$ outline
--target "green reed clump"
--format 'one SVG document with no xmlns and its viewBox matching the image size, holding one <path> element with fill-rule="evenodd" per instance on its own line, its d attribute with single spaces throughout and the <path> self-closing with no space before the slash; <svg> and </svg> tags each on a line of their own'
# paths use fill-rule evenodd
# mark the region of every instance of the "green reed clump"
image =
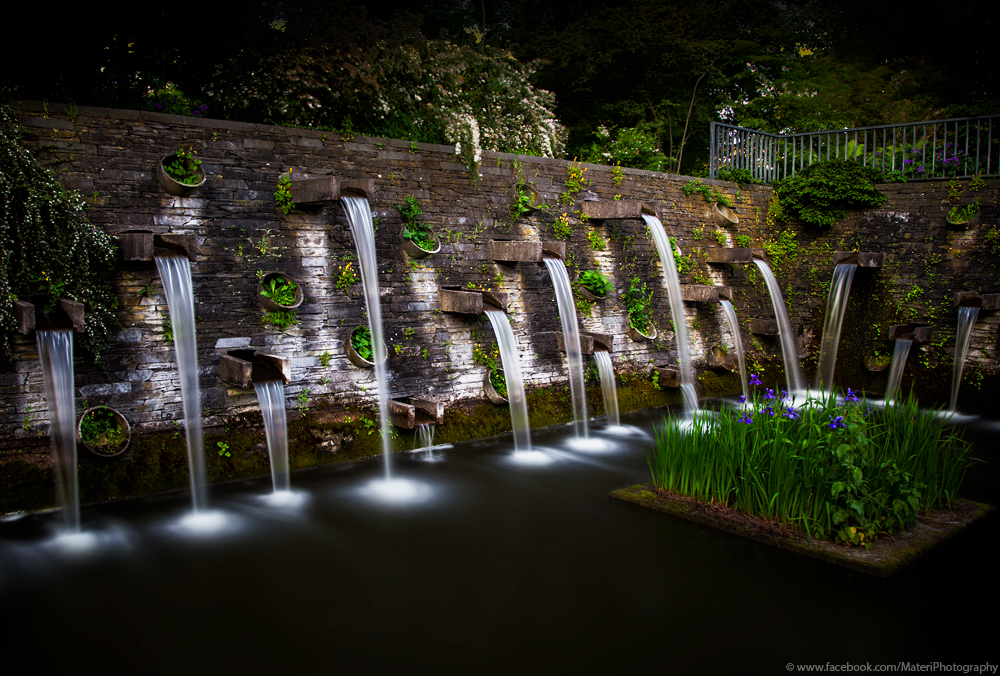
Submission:
<svg viewBox="0 0 1000 676">
<path fill-rule="evenodd" d="M 883 409 L 872 409 L 849 389 L 846 404 L 838 405 L 835 398 L 811 399 L 797 409 L 787 400 L 768 389 L 762 399 L 757 392 L 735 412 L 722 413 L 713 419 L 701 419 L 687 432 L 667 418 L 656 432 L 656 447 L 647 457 L 656 487 L 703 500 L 723 503 L 738 510 L 801 527 L 810 537 L 868 547 L 880 535 L 915 525 L 919 512 L 951 504 L 969 467 L 968 446 L 960 432 L 931 413 L 919 411 L 915 397 Z"/>
</svg>

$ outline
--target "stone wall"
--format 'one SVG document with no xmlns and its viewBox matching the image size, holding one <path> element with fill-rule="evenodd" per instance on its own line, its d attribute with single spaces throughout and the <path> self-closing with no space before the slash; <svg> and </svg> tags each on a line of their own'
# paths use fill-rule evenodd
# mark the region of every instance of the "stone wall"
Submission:
<svg viewBox="0 0 1000 676">
<path fill-rule="evenodd" d="M 843 352 L 846 372 L 852 374 L 857 356 L 886 337 L 872 334 L 865 322 L 884 332 L 897 315 L 929 320 L 954 334 L 955 312 L 948 299 L 959 288 L 998 292 L 994 259 L 982 253 L 982 228 L 955 233 L 945 228 L 941 202 L 948 188 L 930 183 L 883 186 L 891 200 L 882 210 L 854 213 L 828 232 L 768 223 L 769 188 L 713 182 L 735 201 L 740 227 L 718 232 L 704 198 L 682 193 L 690 178 L 624 168 L 619 185 L 611 167 L 485 152 L 475 181 L 451 147 L 372 138 L 344 138 L 334 133 L 132 111 L 80 108 L 72 117 L 60 106 L 17 100 L 21 124 L 36 135 L 32 143 L 67 188 L 78 189 L 91 205 L 90 221 L 112 233 L 134 229 L 193 234 L 200 245 L 193 265 L 201 384 L 206 427 L 221 426 L 234 415 L 257 407 L 253 391 L 228 386 L 219 379 L 219 357 L 228 350 L 255 346 L 292 359 L 289 403 L 375 404 L 372 372 L 353 367 L 344 354 L 351 328 L 365 322 L 360 283 L 347 290 L 336 288 L 343 270 L 354 262 L 354 246 L 340 204 L 282 215 L 272 199 L 279 174 L 290 171 L 294 179 L 327 175 L 374 180 L 379 280 L 389 359 L 391 397 L 425 396 L 451 404 L 482 399 L 483 367 L 473 363 L 473 346 L 493 343 L 492 329 L 476 317 L 439 312 L 438 291 L 441 287 L 490 288 L 505 292 L 529 387 L 567 382 L 566 368 L 550 332 L 560 330 L 555 295 L 543 263 L 494 264 L 489 258 L 489 240 L 554 241 L 553 220 L 565 212 L 571 224 L 567 260 L 571 273 L 597 268 L 612 277 L 616 291 L 579 320 L 584 330 L 615 334 L 612 356 L 617 372 L 649 375 L 650 365 L 676 363 L 669 305 L 655 249 L 645 225 L 638 219 L 581 223 L 582 192 L 560 203 L 569 166 L 581 166 L 598 200 L 637 199 L 655 203 L 668 232 L 696 265 L 684 281 L 734 286 L 734 303 L 755 368 L 767 369 L 780 362 L 773 338 L 753 338 L 745 327 L 751 318 L 774 318 L 754 265 L 708 265 L 706 249 L 733 245 L 735 236 L 748 236 L 755 247 L 777 240 L 782 229 L 796 234 L 796 250 L 771 262 L 779 269 L 803 359 L 813 358 L 835 249 L 885 250 L 889 264 L 881 271 L 859 273 L 845 332 L 857 343 Z M 106 404 L 122 411 L 138 433 L 173 429 L 182 416 L 173 346 L 165 336 L 166 302 L 153 264 L 127 264 L 113 281 L 123 308 L 105 372 L 77 359 L 78 405 Z M 18 338 L 13 372 L 0 374 L 0 449 L 44 445 L 47 426 L 41 373 L 32 339 Z M 295 326 L 283 332 L 263 324 L 257 293 L 258 273 L 281 270 L 300 281 L 306 295 Z M 209 179 L 189 198 L 172 197 L 158 187 L 155 166 L 164 155 L 183 146 L 196 150 Z M 399 249 L 400 215 L 395 207 L 412 194 L 442 241 L 441 253 L 413 261 Z M 634 275 L 650 282 L 658 341 L 631 342 L 620 296 Z M 692 331 L 692 353 L 701 367 L 712 343 L 733 344 L 718 304 L 686 303 L 686 319 Z M 996 317 L 985 312 L 977 326 L 970 359 L 996 381 Z M 512 224 L 507 211 L 519 172 L 550 205 Z M 984 222 L 995 222 L 996 181 L 983 190 Z"/>
</svg>

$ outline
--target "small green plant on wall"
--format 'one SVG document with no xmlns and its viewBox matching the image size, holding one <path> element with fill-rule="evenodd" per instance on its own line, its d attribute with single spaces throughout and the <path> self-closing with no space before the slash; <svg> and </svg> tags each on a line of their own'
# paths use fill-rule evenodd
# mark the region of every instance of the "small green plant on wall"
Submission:
<svg viewBox="0 0 1000 676">
<path fill-rule="evenodd" d="M 166 173 L 172 178 L 178 182 L 187 185 L 196 185 L 201 181 L 198 172 L 201 162 L 194 156 L 196 152 L 190 146 L 187 150 L 179 149 L 169 158 L 165 160 L 163 166 Z"/>
<path fill-rule="evenodd" d="M 650 306 L 652 302 L 652 291 L 647 289 L 646 283 L 641 281 L 639 277 L 632 277 L 629 287 L 622 296 L 629 318 L 630 326 L 643 334 L 647 334 L 652 322 L 650 311 Z"/>
<path fill-rule="evenodd" d="M 979 213 L 980 208 L 978 199 L 964 206 L 955 205 L 948 214 L 948 220 L 952 223 L 957 225 L 966 223 L 970 221 Z"/>
<path fill-rule="evenodd" d="M 329 351 L 325 351 L 318 356 L 321 366 L 325 368 L 329 367 L 331 363 L 332 355 Z"/>
<path fill-rule="evenodd" d="M 553 224 L 553 229 L 554 235 L 557 239 L 564 240 L 569 239 L 572 234 L 572 231 L 567 212 L 557 216 Z"/>
<path fill-rule="evenodd" d="M 277 187 L 274 196 L 276 205 L 282 213 L 286 215 L 290 213 L 295 207 L 292 197 L 291 188 L 291 168 L 287 174 L 282 173 L 278 180 Z"/>
<path fill-rule="evenodd" d="M 623 181 L 624 174 L 620 164 L 620 159 L 612 168 L 612 174 L 613 182 L 616 187 L 620 187 Z"/>
<path fill-rule="evenodd" d="M 588 248 L 595 251 L 601 251 L 606 250 L 606 244 L 603 238 L 594 229 L 587 232 L 588 242 Z"/>
<path fill-rule="evenodd" d="M 298 324 L 297 316 L 294 311 L 279 311 L 265 314 L 262 318 L 263 323 L 274 327 L 281 331 L 285 331 L 292 326 Z"/>
<path fill-rule="evenodd" d="M 507 389 L 504 374 L 500 371 L 499 358 L 499 351 L 496 345 L 485 347 L 477 344 L 474 348 L 473 355 L 473 361 L 478 364 L 485 366 L 489 371 L 490 375 L 490 381 L 497 393 L 502 397 L 507 398 Z"/>
<path fill-rule="evenodd" d="M 351 345 L 357 354 L 366 361 L 373 362 L 373 349 L 370 329 L 366 326 L 359 326 L 352 331 L 351 338 Z"/>
<path fill-rule="evenodd" d="M 353 262 L 348 262 L 345 266 L 341 268 L 336 284 L 336 288 L 342 290 L 349 292 L 349 291 L 353 284 L 357 283 L 359 280 L 353 268 Z"/>
<path fill-rule="evenodd" d="M 706 184 L 699 179 L 687 183 L 682 187 L 682 191 L 689 197 L 694 193 L 701 194 L 706 201 L 711 204 L 717 203 L 727 207 L 732 207 L 732 203 L 727 196 L 719 192 L 713 187 Z"/>
<path fill-rule="evenodd" d="M 279 305 L 286 306 L 290 306 L 295 304 L 295 292 L 298 287 L 296 283 L 276 275 L 263 283 L 261 292 L 265 297 L 269 298 Z"/>
<path fill-rule="evenodd" d="M 80 424 L 80 433 L 83 443 L 92 450 L 98 453 L 112 455 L 120 451 L 127 441 L 124 429 L 113 412 L 106 408 L 98 408 L 83 417 Z"/>
<path fill-rule="evenodd" d="M 405 203 L 397 206 L 404 222 L 403 237 L 411 241 L 418 247 L 426 251 L 434 250 L 435 245 L 431 230 L 427 225 L 417 219 L 423 212 L 419 202 L 413 195 L 405 197 Z"/>
<path fill-rule="evenodd" d="M 592 270 L 588 270 L 581 273 L 579 277 L 580 284 L 591 293 L 602 298 L 607 296 L 614 289 L 608 277 L 600 272 Z"/>
</svg>

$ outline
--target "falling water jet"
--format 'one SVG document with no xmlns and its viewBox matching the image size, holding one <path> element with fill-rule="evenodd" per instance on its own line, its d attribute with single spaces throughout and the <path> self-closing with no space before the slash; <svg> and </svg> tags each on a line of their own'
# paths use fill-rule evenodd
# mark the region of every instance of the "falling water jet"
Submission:
<svg viewBox="0 0 1000 676">
<path fill-rule="evenodd" d="M 602 350 L 594 352 L 594 357 L 600 376 L 608 426 L 616 427 L 620 426 L 614 369 L 609 352 Z"/>
<path fill-rule="evenodd" d="M 688 330 L 684 313 L 683 301 L 678 274 L 670 241 L 660 220 L 654 216 L 643 214 L 642 217 L 654 238 L 663 272 L 672 314 L 677 345 L 682 395 L 684 399 L 684 412 L 686 417 L 693 416 L 698 409 L 697 397 L 694 382 L 694 374 L 691 361 Z"/>
<path fill-rule="evenodd" d="M 896 397 L 900 388 L 902 376 L 908 355 L 913 342 L 912 340 L 904 339 L 897 339 L 895 343 L 885 395 L 885 401 L 886 405 L 892 403 Z"/>
<path fill-rule="evenodd" d="M 73 346 L 73 333 L 67 330 L 47 331 L 38 330 L 36 334 L 36 341 L 42 366 L 46 399 L 50 413 L 50 435 L 57 480 L 59 499 L 64 517 L 65 534 L 72 536 L 80 532 L 80 517 L 77 480 L 77 455 L 75 425 Z"/>
<path fill-rule="evenodd" d="M 285 394 L 284 383 L 279 380 L 254 383 L 254 387 L 258 397 L 263 418 L 269 454 L 274 494 L 290 492 L 287 428 L 285 405 Z"/>
<path fill-rule="evenodd" d="M 755 264 L 757 265 L 764 277 L 772 300 L 772 304 L 779 330 L 779 337 L 781 342 L 783 359 L 785 370 L 787 391 L 791 394 L 805 390 L 801 372 L 799 366 L 790 323 L 781 292 L 773 273 L 765 261 L 758 259 L 754 259 Z"/>
<path fill-rule="evenodd" d="M 197 359 L 197 351 L 193 302 L 193 291 L 189 259 L 179 256 L 156 256 L 155 260 L 162 282 L 168 305 L 180 377 L 182 402 L 185 420 L 185 429 L 188 452 L 193 508 L 196 513 L 206 507 L 205 469 Z M 192 529 L 201 530 L 199 524 L 192 522 Z"/>
<path fill-rule="evenodd" d="M 390 455 L 391 451 L 391 439 L 389 431 L 388 393 L 385 356 L 386 350 L 382 328 L 382 320 L 379 297 L 377 266 L 373 225 L 368 201 L 362 197 L 341 197 L 356 248 L 365 296 L 369 328 L 372 341 L 374 368 L 377 384 L 377 393 L 384 462 L 385 480 L 391 479 Z"/>
<path fill-rule="evenodd" d="M 955 359 L 953 370 L 952 386 L 950 404 L 950 409 L 952 413 L 956 412 L 958 394 L 965 362 L 971 338 L 972 330 L 979 312 L 979 307 L 959 306 L 956 338 Z"/>
<path fill-rule="evenodd" d="M 552 280 L 556 295 L 566 351 L 569 373 L 569 379 L 576 432 L 577 437 L 587 438 L 589 434 L 586 404 L 586 396 L 583 372 L 579 329 L 577 325 L 576 310 L 568 275 L 563 261 L 557 258 L 543 258 L 544 262 Z"/>
<path fill-rule="evenodd" d="M 853 278 L 858 266 L 857 264 L 839 264 L 835 266 L 828 296 L 816 377 L 819 388 L 830 392 L 834 386 L 834 375 L 837 355 L 844 316 Z"/>
<path fill-rule="evenodd" d="M 739 325 L 735 311 L 730 301 L 722 299 L 720 304 L 732 331 L 740 373 L 743 393 L 744 397 L 749 396 L 748 389 L 748 382 L 745 363 L 745 357 Z"/>
<path fill-rule="evenodd" d="M 531 451 L 530 428 L 519 355 L 517 349 L 517 343 L 506 314 L 498 310 L 486 310 L 485 312 L 492 325 L 497 341 L 503 367 L 511 416 L 514 440 L 515 454 Z"/>
</svg>

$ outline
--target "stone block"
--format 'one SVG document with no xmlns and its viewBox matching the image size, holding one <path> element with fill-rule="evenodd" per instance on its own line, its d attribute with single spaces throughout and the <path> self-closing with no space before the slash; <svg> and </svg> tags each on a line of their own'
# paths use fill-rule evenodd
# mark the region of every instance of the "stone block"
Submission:
<svg viewBox="0 0 1000 676">
<path fill-rule="evenodd" d="M 32 303 L 25 301 L 18 300 L 14 302 L 14 311 L 17 324 L 17 331 L 22 334 L 27 335 L 35 328 L 35 309 Z"/>
<path fill-rule="evenodd" d="M 86 331 L 85 318 L 85 308 L 83 304 L 79 302 L 67 299 L 60 299 L 60 306 L 69 318 L 74 332 L 82 333 Z"/>
<path fill-rule="evenodd" d="M 98 396 L 108 396 L 118 394 L 127 394 L 131 392 L 132 388 L 131 382 L 120 382 L 118 383 L 97 384 L 80 387 L 78 391 L 81 397 L 86 398 Z"/>
<path fill-rule="evenodd" d="M 492 261 L 507 262 L 540 262 L 542 258 L 542 242 L 516 241 L 507 241 L 489 240 L 489 256 Z"/>
<path fill-rule="evenodd" d="M 839 264 L 843 263 L 847 264 L 854 263 L 863 268 L 880 268 L 884 265 L 885 252 L 852 252 L 838 251 L 834 253 L 834 264 Z"/>
<path fill-rule="evenodd" d="M 658 375 L 658 383 L 661 388 L 664 387 L 679 388 L 681 384 L 680 372 L 678 368 L 674 367 L 658 366 L 653 366 L 653 372 Z"/>
<path fill-rule="evenodd" d="M 954 293 L 953 300 L 953 306 L 958 307 L 982 307 L 982 298 L 980 292 L 976 291 L 960 291 Z"/>
<path fill-rule="evenodd" d="M 413 429 L 415 425 L 416 414 L 416 410 L 414 406 L 397 400 L 388 401 L 389 415 L 392 424 L 403 429 Z"/>
<path fill-rule="evenodd" d="M 914 342 L 918 344 L 923 344 L 930 343 L 933 338 L 934 328 L 933 326 L 920 326 L 914 328 L 913 337 Z"/>
<path fill-rule="evenodd" d="M 592 336 L 582 334 L 579 336 L 580 344 L 581 354 L 589 355 L 593 354 L 595 342 Z M 557 349 L 561 352 L 566 352 L 565 339 L 563 332 L 556 332 Z"/>
<path fill-rule="evenodd" d="M 611 352 L 613 348 L 614 334 L 608 333 L 585 332 L 581 332 L 581 336 L 585 335 L 591 337 L 594 342 L 594 350 L 601 349 Z"/>
<path fill-rule="evenodd" d="M 161 235 L 154 235 L 154 255 L 159 255 L 163 253 L 167 255 L 183 255 L 193 262 L 196 258 L 198 249 L 196 236 L 192 235 L 176 233 L 168 233 Z"/>
<path fill-rule="evenodd" d="M 732 287 L 728 286 L 717 286 L 718 294 L 720 300 L 726 300 L 732 302 L 733 294 Z"/>
<path fill-rule="evenodd" d="M 712 264 L 752 263 L 753 258 L 753 251 L 748 248 L 709 248 L 704 251 L 706 263 Z"/>
<path fill-rule="evenodd" d="M 231 338 L 221 338 L 216 341 L 215 349 L 230 349 L 250 346 L 251 342 L 251 337 L 235 337 Z"/>
<path fill-rule="evenodd" d="M 338 200 L 341 195 L 341 186 L 339 178 L 331 176 L 317 178 L 305 179 L 293 179 L 291 183 L 292 200 L 297 205 L 301 204 L 305 205 L 328 204 Z"/>
<path fill-rule="evenodd" d="M 558 241 L 551 241 L 549 242 L 542 242 L 542 251 L 544 257 L 545 254 L 556 257 L 564 261 L 566 257 L 566 242 Z"/>
<path fill-rule="evenodd" d="M 483 294 L 476 292 L 470 292 L 445 289 L 439 290 L 439 304 L 441 311 L 456 313 L 478 315 L 483 313 Z"/>
<path fill-rule="evenodd" d="M 750 319 L 749 326 L 750 333 L 760 335 L 779 335 L 778 324 L 776 320 L 758 319 Z"/>
<path fill-rule="evenodd" d="M 595 220 L 624 219 L 640 219 L 644 213 L 655 215 L 655 208 L 638 200 L 591 201 L 585 200 L 582 204 L 583 214 L 589 218 Z"/>
<path fill-rule="evenodd" d="M 346 179 L 341 181 L 341 196 L 358 197 L 366 198 L 370 202 L 374 200 L 375 194 L 374 179 Z"/>
<path fill-rule="evenodd" d="M 418 422 L 422 422 L 419 415 L 420 411 L 424 413 L 433 420 L 428 421 L 441 425 L 444 421 L 445 403 L 418 397 L 412 397 L 407 400 L 416 408 L 418 415 Z"/>
<path fill-rule="evenodd" d="M 982 309 L 991 311 L 1000 310 L 1000 293 L 992 293 L 990 294 L 983 294 L 982 299 Z"/>
<path fill-rule="evenodd" d="M 718 302 L 719 298 L 719 294 L 718 287 L 705 285 L 693 285 L 688 284 L 681 285 L 682 297 L 684 301 L 693 302 Z"/>
<path fill-rule="evenodd" d="M 148 261 L 152 260 L 154 245 L 154 235 L 152 231 L 144 230 L 128 230 L 117 235 L 121 249 L 123 261 Z"/>
</svg>

